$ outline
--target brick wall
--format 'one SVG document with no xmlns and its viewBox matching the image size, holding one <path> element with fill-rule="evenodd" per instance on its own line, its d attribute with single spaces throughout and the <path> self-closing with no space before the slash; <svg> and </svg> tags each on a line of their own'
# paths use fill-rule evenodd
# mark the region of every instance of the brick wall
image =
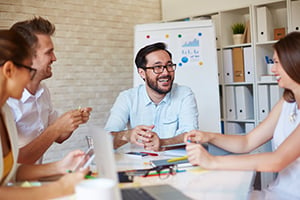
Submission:
<svg viewBox="0 0 300 200">
<path fill-rule="evenodd" d="M 161 20 L 161 5 L 160 0 L 72 0 L 11 0 L 9 1 L 0 1 L 0 29 L 8 28 L 17 21 L 24 20 L 36 15 L 46 17 L 56 25 L 56 33 L 53 38 L 57 60 L 53 65 L 53 77 L 45 81 L 52 93 L 52 100 L 54 105 L 60 113 L 80 107 L 90 106 L 93 107 L 90 124 L 95 124 L 100 126 L 104 126 L 110 109 L 116 97 L 120 91 L 131 87 L 133 83 L 133 47 L 134 25 L 153 22 Z M 54 144 L 47 152 L 44 160 L 47 162 L 62 158 L 65 154 L 71 150 L 79 148 L 84 150 L 87 146 L 85 138 L 87 134 L 87 125 L 83 125 L 75 131 L 70 139 L 62 144 Z"/>
</svg>

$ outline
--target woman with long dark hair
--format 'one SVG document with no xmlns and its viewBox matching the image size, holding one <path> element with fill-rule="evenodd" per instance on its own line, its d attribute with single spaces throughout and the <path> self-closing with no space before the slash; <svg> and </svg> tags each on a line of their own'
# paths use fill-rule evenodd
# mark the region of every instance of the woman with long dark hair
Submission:
<svg viewBox="0 0 300 200">
<path fill-rule="evenodd" d="M 263 172 L 278 172 L 277 179 L 261 192 L 262 198 L 275 200 L 278 199 L 300 199 L 300 194 L 299 190 L 300 186 L 300 124 L 300 61 L 300 32 L 292 32 L 285 37 L 279 40 L 274 46 L 274 63 L 272 71 L 276 77 L 279 87 L 285 89 L 283 96 L 271 111 L 267 117 L 254 129 L 246 135 L 225 135 L 194 130 L 188 133 L 185 138 L 187 145 L 188 158 L 191 163 L 207 169 L 240 170 L 253 170 Z M 272 140 L 273 151 L 255 154 L 234 155 L 224 156 L 215 156 L 211 155 L 200 145 L 195 143 L 203 143 L 208 142 L 234 153 L 248 153 L 269 141 Z"/>
</svg>

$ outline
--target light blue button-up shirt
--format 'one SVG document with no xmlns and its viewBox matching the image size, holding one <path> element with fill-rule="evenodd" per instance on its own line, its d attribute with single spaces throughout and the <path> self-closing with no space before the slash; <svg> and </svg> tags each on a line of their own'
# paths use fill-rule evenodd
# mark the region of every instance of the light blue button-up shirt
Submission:
<svg viewBox="0 0 300 200">
<path fill-rule="evenodd" d="M 148 95 L 144 84 L 142 84 L 137 87 L 129 89 L 120 93 L 115 102 L 110 112 L 110 115 L 104 129 L 111 132 L 116 132 L 126 130 L 128 124 L 130 129 L 140 125 L 155 125 L 153 131 L 157 133 L 160 138 L 169 138 L 191 130 L 198 129 L 198 110 L 194 94 L 191 89 L 185 86 L 180 86 L 174 83 L 172 89 L 158 105 L 152 102 Z"/>
</svg>

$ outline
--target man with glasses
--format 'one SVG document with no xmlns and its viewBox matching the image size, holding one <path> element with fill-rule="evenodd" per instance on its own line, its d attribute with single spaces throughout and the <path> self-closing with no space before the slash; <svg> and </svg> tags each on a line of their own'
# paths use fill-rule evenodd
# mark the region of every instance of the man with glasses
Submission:
<svg viewBox="0 0 300 200">
<path fill-rule="evenodd" d="M 73 132 L 79 125 L 88 121 L 91 109 L 92 108 L 83 108 L 69 111 L 59 117 L 57 111 L 55 111 L 52 105 L 50 95 L 50 91 L 42 81 L 51 77 L 52 75 L 52 63 L 56 61 L 56 57 L 54 53 L 54 47 L 51 37 L 55 31 L 55 26 L 47 20 L 41 17 L 34 17 L 33 19 L 15 23 L 11 28 L 20 34 L 26 39 L 33 51 L 32 67 L 34 71 L 30 69 L 32 74 L 32 80 L 26 87 L 20 100 L 10 98 L 7 102 L 13 111 L 18 131 L 19 141 L 19 153 L 18 162 L 20 163 L 31 164 L 36 162 L 41 163 L 43 154 L 54 142 L 61 143 L 70 137 Z M 29 66 L 25 66 L 20 64 L 15 64 L 18 65 L 29 69 Z"/>
<path fill-rule="evenodd" d="M 105 129 L 111 133 L 114 137 L 114 148 L 117 148 L 129 142 L 142 146 L 147 150 L 156 151 L 162 151 L 167 149 L 165 146 L 182 143 L 185 133 L 198 128 L 198 112 L 195 97 L 190 88 L 173 84 L 175 74 L 176 66 L 172 61 L 172 54 L 166 48 L 165 43 L 156 43 L 143 47 L 136 55 L 135 63 L 139 74 L 146 83 L 134 88 L 121 92 L 115 102 L 110 112 L 110 115 L 106 124 Z"/>
</svg>

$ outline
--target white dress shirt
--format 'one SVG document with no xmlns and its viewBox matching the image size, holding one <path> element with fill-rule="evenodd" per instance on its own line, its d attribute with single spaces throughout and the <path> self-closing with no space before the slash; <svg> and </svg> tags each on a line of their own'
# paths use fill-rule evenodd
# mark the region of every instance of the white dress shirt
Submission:
<svg viewBox="0 0 300 200">
<path fill-rule="evenodd" d="M 20 100 L 11 98 L 7 99 L 7 103 L 11 108 L 14 115 L 14 119 L 16 123 L 18 132 L 18 140 L 19 138 L 18 144 L 19 148 L 23 147 L 29 143 L 42 133 L 45 129 L 57 119 L 58 115 L 57 111 L 54 110 L 51 101 L 50 92 L 46 85 L 42 83 L 39 87 L 36 93 L 33 95 L 27 90 L 25 88 L 22 97 Z"/>
</svg>

